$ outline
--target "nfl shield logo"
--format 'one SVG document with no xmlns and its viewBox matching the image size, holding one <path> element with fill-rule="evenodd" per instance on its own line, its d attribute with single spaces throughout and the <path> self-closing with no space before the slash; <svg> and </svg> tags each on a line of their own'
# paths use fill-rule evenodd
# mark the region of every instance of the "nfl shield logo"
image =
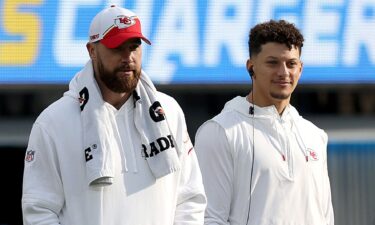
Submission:
<svg viewBox="0 0 375 225">
<path fill-rule="evenodd" d="M 34 150 L 28 150 L 26 153 L 25 161 L 28 162 L 30 162 L 34 160 L 34 156 L 35 152 Z"/>
</svg>

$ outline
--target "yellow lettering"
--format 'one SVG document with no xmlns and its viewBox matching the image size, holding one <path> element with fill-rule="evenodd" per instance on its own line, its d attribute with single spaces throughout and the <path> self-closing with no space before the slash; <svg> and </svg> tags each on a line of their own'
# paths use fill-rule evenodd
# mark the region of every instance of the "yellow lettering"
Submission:
<svg viewBox="0 0 375 225">
<path fill-rule="evenodd" d="M 9 35 L 16 35 L 21 37 L 21 40 L 13 41 L 9 41 L 0 43 L 0 65 L 28 65 L 33 63 L 37 57 L 39 47 L 41 24 L 38 17 L 35 14 L 23 12 L 18 12 L 18 7 L 23 4 L 31 5 L 35 5 L 39 4 L 44 0 L 5 0 L 2 10 L 3 23 L 4 31 Z"/>
</svg>

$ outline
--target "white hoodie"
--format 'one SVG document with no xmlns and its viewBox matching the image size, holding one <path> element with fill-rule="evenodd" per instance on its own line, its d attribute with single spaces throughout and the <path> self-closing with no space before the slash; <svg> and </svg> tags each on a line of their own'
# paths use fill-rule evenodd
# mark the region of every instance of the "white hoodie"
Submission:
<svg viewBox="0 0 375 225">
<path fill-rule="evenodd" d="M 281 117 L 274 106 L 262 107 L 254 106 L 254 115 L 248 111 L 252 105 L 243 97 L 237 97 L 227 103 L 221 113 L 201 126 L 197 133 L 195 147 L 202 172 L 208 203 L 205 216 L 205 224 L 262 225 L 334 225 L 334 219 L 327 166 L 327 156 L 326 152 L 327 136 L 325 132 L 300 116 L 293 106 L 287 106 Z"/>
<path fill-rule="evenodd" d="M 68 225 L 142 225 L 203 224 L 203 218 L 206 201 L 198 162 L 187 133 L 183 112 L 174 99 L 162 93 L 157 94 L 163 107 L 176 142 L 182 146 L 180 159 L 181 165 L 181 170 L 158 179 L 154 178 L 146 161 L 142 154 L 140 135 L 134 125 L 132 112 L 134 113 L 133 101 L 127 101 L 119 111 L 106 103 L 118 121 L 121 138 L 126 145 L 123 152 L 116 152 L 115 175 L 112 185 L 98 187 L 88 186 L 86 178 L 86 162 L 82 138 L 83 130 L 78 100 L 65 96 L 47 108 L 38 118 L 33 126 L 29 141 L 26 157 L 23 187 L 22 205 L 24 224 L 43 225 L 63 224 Z M 122 158 L 123 153 L 127 161 L 127 171 L 122 170 Z"/>
</svg>

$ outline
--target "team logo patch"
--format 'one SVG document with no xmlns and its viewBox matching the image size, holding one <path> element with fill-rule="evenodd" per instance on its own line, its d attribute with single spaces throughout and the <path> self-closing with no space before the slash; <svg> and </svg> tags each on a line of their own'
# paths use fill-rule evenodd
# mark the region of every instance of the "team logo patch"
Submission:
<svg viewBox="0 0 375 225">
<path fill-rule="evenodd" d="M 129 27 L 135 24 L 136 22 L 134 17 L 130 17 L 124 16 L 125 17 L 116 18 L 114 22 L 115 26 L 116 26 L 120 29 L 128 28 Z"/>
<path fill-rule="evenodd" d="M 316 151 L 312 149 L 308 148 L 307 150 L 309 155 L 308 155 L 310 160 L 315 161 L 319 160 L 319 157 Z"/>
<path fill-rule="evenodd" d="M 91 35 L 90 37 L 90 41 L 92 41 L 99 38 L 99 34 L 94 34 L 96 35 Z"/>
<path fill-rule="evenodd" d="M 35 152 L 34 150 L 29 150 L 26 152 L 25 161 L 28 162 L 32 162 L 34 160 Z"/>
</svg>

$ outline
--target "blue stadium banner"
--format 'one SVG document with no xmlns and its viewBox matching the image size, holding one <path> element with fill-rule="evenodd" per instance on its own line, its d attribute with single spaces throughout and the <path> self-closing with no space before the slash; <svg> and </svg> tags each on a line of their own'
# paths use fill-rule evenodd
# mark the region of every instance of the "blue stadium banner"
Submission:
<svg viewBox="0 0 375 225">
<path fill-rule="evenodd" d="M 304 69 L 301 82 L 306 84 L 375 83 L 375 0 L 208 0 L 113 0 L 109 1 L 97 0 L 0 0 L 0 84 L 66 84 L 89 58 L 86 48 L 88 30 L 92 17 L 106 6 L 113 4 L 124 6 L 136 12 L 141 19 L 144 33 L 152 42 L 151 46 L 143 45 L 143 67 L 156 84 L 239 84 L 251 82 L 245 68 L 248 51 L 247 43 L 249 30 L 254 24 L 271 19 L 285 19 L 294 23 L 300 28 L 305 37 L 303 52 Z"/>
</svg>

